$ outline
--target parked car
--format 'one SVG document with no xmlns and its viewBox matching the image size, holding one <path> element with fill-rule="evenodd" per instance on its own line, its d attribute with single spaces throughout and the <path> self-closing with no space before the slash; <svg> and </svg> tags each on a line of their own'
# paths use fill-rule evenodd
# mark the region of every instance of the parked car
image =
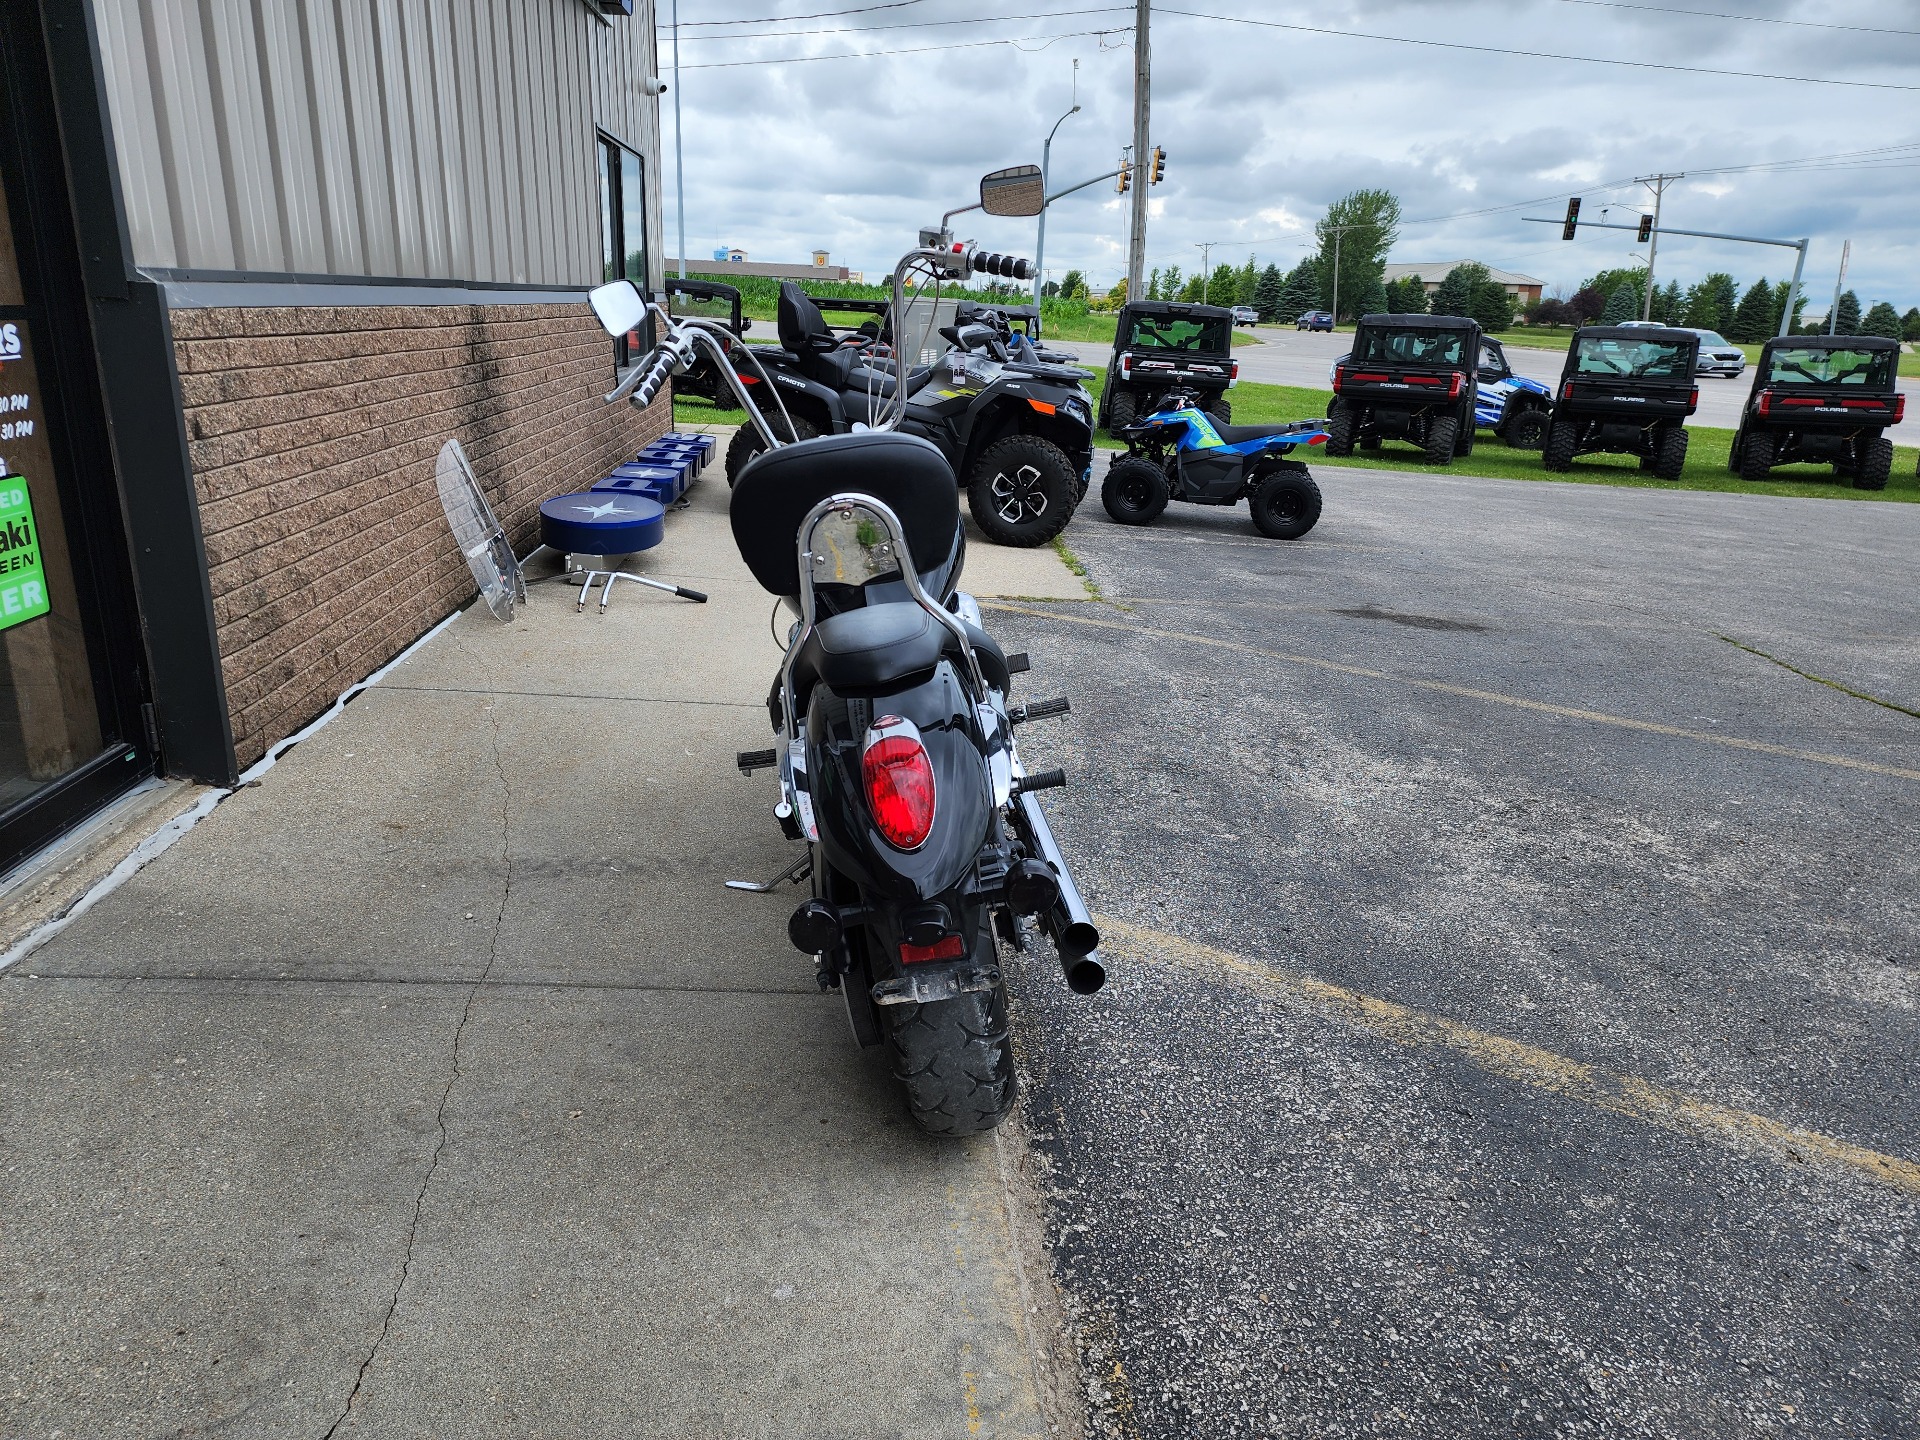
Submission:
<svg viewBox="0 0 1920 1440">
<path fill-rule="evenodd" d="M 1297 318 L 1296 325 L 1297 330 L 1333 332 L 1334 326 L 1334 316 L 1329 312 L 1317 310 L 1304 313 Z"/>
<path fill-rule="evenodd" d="M 1476 429 L 1488 429 L 1512 448 L 1538 450 L 1543 447 L 1550 416 L 1552 390 L 1547 384 L 1515 374 L 1507 360 L 1501 341 L 1481 337 L 1474 419 Z M 1351 359 L 1347 353 L 1335 359 L 1329 371 L 1330 385 L 1338 379 L 1340 368 Z"/>
<path fill-rule="evenodd" d="M 1696 366 L 1696 375 L 1716 374 L 1737 379 L 1744 371 L 1747 363 L 1743 351 L 1713 330 L 1691 327 L 1699 338 L 1700 348 Z"/>
<path fill-rule="evenodd" d="M 1237 326 L 1243 325 L 1252 326 L 1258 322 L 1259 318 L 1258 312 L 1253 307 L 1244 305 L 1237 305 L 1232 308 L 1233 323 Z"/>
</svg>

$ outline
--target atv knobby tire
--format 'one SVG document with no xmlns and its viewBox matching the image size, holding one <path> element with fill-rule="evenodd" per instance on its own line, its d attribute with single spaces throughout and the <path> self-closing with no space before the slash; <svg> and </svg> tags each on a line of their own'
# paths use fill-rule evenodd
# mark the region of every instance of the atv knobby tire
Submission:
<svg viewBox="0 0 1920 1440">
<path fill-rule="evenodd" d="M 1424 446 L 1424 458 L 1431 464 L 1445 466 L 1451 463 L 1459 442 L 1459 421 L 1457 416 L 1447 415 L 1432 418 L 1428 423 Z"/>
<path fill-rule="evenodd" d="M 1258 481 L 1249 499 L 1251 519 L 1260 533 L 1272 539 L 1293 540 L 1303 537 L 1317 523 L 1322 507 L 1321 493 L 1304 466 L 1292 465 L 1269 472 Z"/>
<path fill-rule="evenodd" d="M 1160 465 L 1144 457 L 1124 456 L 1113 461 L 1104 479 L 1101 494 L 1102 505 L 1113 520 L 1124 525 L 1148 525 L 1164 511 L 1170 497 L 1167 478 Z"/>
<path fill-rule="evenodd" d="M 767 447 L 757 427 L 749 420 L 735 434 L 727 449 L 725 465 L 729 488 L 733 487 L 747 464 Z M 766 416 L 770 428 L 784 440 L 796 441 L 815 438 L 821 433 L 814 423 L 800 415 L 793 415 L 793 433 L 789 436 L 784 422 L 777 409 Z"/>
<path fill-rule="evenodd" d="M 1730 445 L 1727 462 L 1727 471 L 1737 476 L 1741 473 L 1744 442 L 1744 431 L 1737 431 Z"/>
<path fill-rule="evenodd" d="M 1519 449 L 1538 450 L 1543 448 L 1549 424 L 1549 415 L 1545 410 L 1535 406 L 1529 406 L 1511 417 L 1506 424 L 1503 439 L 1508 446 Z"/>
<path fill-rule="evenodd" d="M 1673 425 L 1660 431 L 1655 438 L 1653 460 L 1650 468 L 1656 479 L 1672 482 L 1681 479 L 1689 443 L 1688 433 L 1681 425 Z"/>
<path fill-rule="evenodd" d="M 1357 427 L 1357 417 L 1353 412 L 1342 407 L 1333 409 L 1328 417 L 1328 439 L 1325 447 L 1328 455 L 1336 457 L 1350 456 L 1353 451 Z"/>
<path fill-rule="evenodd" d="M 1221 424 L 1232 424 L 1232 409 L 1230 401 L 1223 395 L 1217 396 L 1207 403 L 1205 408 L 1215 421 Z"/>
<path fill-rule="evenodd" d="M 1857 466 L 1853 474 L 1852 483 L 1855 488 L 1866 490 L 1881 490 L 1885 488 L 1891 473 L 1894 447 L 1891 438 L 1877 437 L 1864 443 Z"/>
<path fill-rule="evenodd" d="M 1132 425 L 1138 416 L 1137 399 L 1130 391 L 1117 390 L 1110 401 L 1107 427 L 1110 432 Z"/>
<path fill-rule="evenodd" d="M 968 500 L 973 517 L 990 541 L 1011 547 L 1032 548 L 1048 543 L 1066 527 L 1079 499 L 1078 475 L 1063 449 L 1036 435 L 1015 434 L 998 440 L 981 452 L 969 475 Z"/>
<path fill-rule="evenodd" d="M 1559 421 L 1550 425 L 1543 449 L 1542 462 L 1545 469 L 1551 472 L 1562 472 L 1570 470 L 1578 439 L 1578 427 L 1571 422 Z"/>
<path fill-rule="evenodd" d="M 1777 441 L 1774 435 L 1763 430 L 1747 435 L 1741 445 L 1741 461 L 1740 476 L 1743 481 L 1753 483 L 1767 480 L 1777 452 Z"/>
<path fill-rule="evenodd" d="M 931 1004 L 882 1006 L 882 1021 L 894 1056 L 893 1072 L 904 1087 L 909 1114 L 920 1130 L 932 1135 L 955 1136 L 985 1133 L 997 1127 L 1011 1111 L 1017 1093 L 1004 984 L 988 992 L 974 992 Z"/>
</svg>

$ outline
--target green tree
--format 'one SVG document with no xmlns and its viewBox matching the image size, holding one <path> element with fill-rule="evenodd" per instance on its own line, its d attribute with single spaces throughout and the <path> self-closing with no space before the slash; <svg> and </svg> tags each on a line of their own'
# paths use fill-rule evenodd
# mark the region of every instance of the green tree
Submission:
<svg viewBox="0 0 1920 1440">
<path fill-rule="evenodd" d="M 1487 332 L 1502 332 L 1511 328 L 1514 314 L 1514 300 L 1505 287 L 1496 281 L 1489 280 L 1475 286 L 1469 301 L 1469 315 Z"/>
<path fill-rule="evenodd" d="M 1837 323 L 1835 334 L 1851 335 L 1860 333 L 1861 315 L 1861 308 L 1857 293 L 1848 289 L 1840 298 L 1837 311 Z"/>
<path fill-rule="evenodd" d="M 1612 325 L 1638 318 L 1641 306 L 1642 289 L 1632 283 L 1621 283 L 1610 293 L 1600 319 L 1603 324 Z"/>
<path fill-rule="evenodd" d="M 1655 291 L 1650 318 L 1663 324 L 1676 325 L 1684 324 L 1684 303 L 1679 284 L 1676 280 Z"/>
<path fill-rule="evenodd" d="M 1285 281 L 1276 264 L 1270 263 L 1262 272 L 1255 291 L 1252 303 L 1261 320 L 1269 323 L 1279 319 L 1285 288 Z"/>
<path fill-rule="evenodd" d="M 1787 301 L 1788 292 L 1791 288 L 1791 281 L 1782 281 L 1774 286 L 1769 312 L 1770 318 L 1769 335 L 1782 333 L 1781 320 Z M 1785 332 L 1790 334 L 1799 328 L 1807 297 L 1802 293 L 1795 298 L 1792 322 Z"/>
<path fill-rule="evenodd" d="M 1754 283 L 1741 298 L 1725 331 L 1728 338 L 1739 343 L 1758 343 L 1765 340 L 1771 332 L 1773 293 L 1771 285 L 1763 278 Z"/>
<path fill-rule="evenodd" d="M 1161 300 L 1160 288 L 1161 284 L 1161 270 L 1156 267 L 1150 271 L 1147 281 L 1145 292 L 1145 298 L 1149 300 Z"/>
<path fill-rule="evenodd" d="M 1608 296 L 1595 289 L 1587 287 L 1577 291 L 1568 302 L 1569 323 L 1577 326 L 1590 323 L 1598 318 L 1606 309 Z"/>
<path fill-rule="evenodd" d="M 1356 304 L 1380 279 L 1386 256 L 1397 238 L 1402 211 L 1398 198 L 1387 190 L 1362 188 L 1348 193 L 1329 207 L 1327 213 L 1315 226 L 1320 245 L 1321 304 L 1338 315 L 1357 314 Z M 1338 243 L 1340 295 L 1332 295 L 1336 239 Z"/>
<path fill-rule="evenodd" d="M 1087 287 L 1083 273 L 1077 269 L 1070 269 L 1060 283 L 1059 292 L 1060 298 L 1067 299 L 1087 298 Z"/>
<path fill-rule="evenodd" d="M 1239 272 L 1231 265 L 1224 262 L 1216 266 L 1206 281 L 1204 288 L 1205 303 L 1221 306 L 1230 306 L 1236 303 Z"/>
<path fill-rule="evenodd" d="M 1580 289 L 1594 289 L 1611 299 L 1622 286 L 1629 287 L 1633 296 L 1633 310 L 1628 319 L 1640 319 L 1646 284 L 1646 272 L 1643 266 L 1629 266 L 1604 270 L 1583 283 Z"/>
<path fill-rule="evenodd" d="M 1203 303 L 1203 297 L 1210 288 L 1209 277 L 1203 274 L 1196 274 L 1186 281 L 1177 298 L 1184 303 Z"/>
<path fill-rule="evenodd" d="M 1714 272 L 1687 290 L 1683 323 L 1692 326 L 1724 332 L 1731 323 L 1739 298 L 1736 284 L 1732 276 L 1724 272 Z"/>
<path fill-rule="evenodd" d="M 1236 274 L 1236 278 L 1233 303 L 1240 305 L 1252 305 L 1261 274 L 1256 265 L 1255 257 L 1250 254 L 1245 264 Z"/>
<path fill-rule="evenodd" d="M 1862 320 L 1858 333 L 1867 336 L 1874 336 L 1897 340 L 1902 339 L 1902 327 L 1899 314 L 1889 302 L 1878 302 L 1868 311 Z"/>
<path fill-rule="evenodd" d="M 1413 314 L 1426 313 L 1428 304 L 1424 283 L 1416 276 L 1410 275 L 1386 284 L 1385 289 L 1387 312 L 1399 314 Z"/>
<path fill-rule="evenodd" d="M 1162 277 L 1159 292 L 1156 298 L 1165 301 L 1178 299 L 1183 283 L 1182 271 L 1178 265 L 1168 266 Z"/>
<path fill-rule="evenodd" d="M 1902 339 L 1909 342 L 1920 342 L 1920 307 L 1911 307 L 1901 319 Z"/>
<path fill-rule="evenodd" d="M 1380 277 L 1376 272 L 1355 296 L 1353 315 L 1356 319 L 1361 315 L 1384 313 L 1389 309 L 1385 288 Z"/>
<path fill-rule="evenodd" d="M 1303 313 L 1319 306 L 1320 283 L 1317 256 L 1308 256 L 1299 261 L 1285 278 L 1277 318 L 1284 322 L 1295 320 Z"/>
<path fill-rule="evenodd" d="M 1472 301 L 1476 287 L 1492 282 L 1490 273 L 1484 265 L 1469 261 L 1457 265 L 1444 277 L 1431 297 L 1430 308 L 1433 314 L 1465 317 L 1471 313 Z"/>
</svg>

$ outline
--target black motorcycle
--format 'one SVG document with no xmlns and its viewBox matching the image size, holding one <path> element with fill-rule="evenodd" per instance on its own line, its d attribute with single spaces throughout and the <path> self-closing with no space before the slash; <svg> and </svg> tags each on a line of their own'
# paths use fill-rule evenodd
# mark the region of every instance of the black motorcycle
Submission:
<svg viewBox="0 0 1920 1440">
<path fill-rule="evenodd" d="M 1065 784 L 1061 771 L 1027 772 L 1014 741 L 1016 725 L 1069 710 L 1066 700 L 1010 704 L 1013 676 L 1028 669 L 1024 656 L 1006 654 L 983 627 L 978 605 L 958 588 L 966 548 L 951 462 L 932 441 L 891 428 L 900 416 L 880 416 L 875 430 L 781 444 L 744 384 L 738 398 L 770 447 L 742 470 L 729 501 L 738 550 L 757 581 L 797 615 L 767 705 L 777 744 L 736 757 L 742 772 L 771 769 L 780 777 L 779 824 L 805 851 L 774 880 L 727 884 L 763 894 L 808 879 L 811 891 L 787 922 L 791 943 L 814 958 L 820 986 L 841 991 L 859 1044 L 890 1044 L 912 1117 L 926 1132 L 959 1135 L 991 1130 L 1011 1111 L 1016 1088 L 1000 947 L 1026 950 L 1036 926 L 1053 940 L 1069 987 L 1088 995 L 1105 983 L 1096 930 L 1037 800 L 1037 791 Z M 643 405 L 700 351 L 725 353 L 709 327 L 669 321 L 665 341 L 614 394 Z M 895 272 L 895 294 L 910 270 L 956 279 L 976 257 L 943 232 L 929 232 Z M 594 307 L 611 333 L 626 333 L 641 302 L 626 281 L 594 292 Z M 1010 181 L 1005 172 L 983 181 L 983 204 L 996 210 Z"/>
<path fill-rule="evenodd" d="M 1089 483 L 1093 450 L 1092 399 L 1084 384 L 1090 372 L 1038 352 L 1024 337 L 1012 337 L 1005 317 L 978 306 L 939 331 L 949 347 L 936 363 L 911 366 L 903 376 L 907 395 L 897 428 L 932 440 L 962 478 L 975 522 L 995 543 L 1023 547 L 1043 545 L 1065 528 Z M 747 387 L 777 386 L 792 423 L 781 437 L 799 439 L 869 428 L 898 401 L 891 328 L 836 332 L 799 284 L 782 284 L 777 315 L 780 352 L 754 347 L 769 378 L 741 369 Z M 731 483 L 767 442 L 754 426 L 743 426 L 728 449 L 727 472 Z M 1016 273 L 1009 257 L 986 256 L 991 273 Z"/>
</svg>

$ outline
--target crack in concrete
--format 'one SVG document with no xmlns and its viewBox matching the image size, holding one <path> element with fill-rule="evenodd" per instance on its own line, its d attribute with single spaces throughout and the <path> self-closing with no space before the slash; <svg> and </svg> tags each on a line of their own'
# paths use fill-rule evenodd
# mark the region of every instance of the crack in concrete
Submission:
<svg viewBox="0 0 1920 1440">
<path fill-rule="evenodd" d="M 1852 688 L 1842 683 L 1804 670 L 1765 651 L 1718 632 L 1713 632 L 1716 638 L 1740 650 L 1763 659 L 1804 679 L 1825 686 L 1848 696 L 1919 719 L 1920 711 Z"/>
<path fill-rule="evenodd" d="M 500 904 L 492 929 L 487 963 L 478 979 L 471 981 L 453 1037 L 451 1051 L 452 1066 L 436 1109 L 435 1120 L 438 1136 L 430 1161 L 416 1193 L 400 1274 L 382 1320 L 379 1334 L 359 1368 L 353 1385 L 341 1412 L 325 1434 L 324 1440 L 332 1440 L 348 1419 L 361 1394 L 367 1376 L 389 1334 L 391 1324 L 411 1275 L 416 1237 L 427 1193 L 447 1147 L 446 1109 L 452 1091 L 462 1075 L 461 1046 L 476 998 L 488 983 L 498 958 L 499 940 L 511 894 L 513 875 L 510 841 L 511 795 L 501 751 L 499 720 L 491 697 L 485 707 L 491 726 L 493 758 L 501 789 L 501 857 L 504 879 Z"/>
</svg>

